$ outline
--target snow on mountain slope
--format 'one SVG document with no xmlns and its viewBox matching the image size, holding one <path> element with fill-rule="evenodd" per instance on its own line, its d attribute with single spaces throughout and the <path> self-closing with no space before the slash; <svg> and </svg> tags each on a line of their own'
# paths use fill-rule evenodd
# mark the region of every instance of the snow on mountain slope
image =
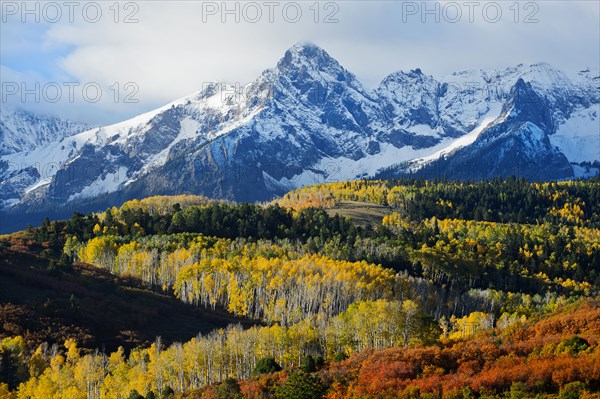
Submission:
<svg viewBox="0 0 600 399">
<path fill-rule="evenodd" d="M 569 163 L 598 160 L 598 108 L 600 93 L 598 74 L 588 70 L 569 76 L 547 64 L 521 65 L 500 70 L 471 69 L 454 73 L 439 81 L 419 70 L 392 73 L 374 90 L 366 89 L 356 77 L 320 47 L 304 43 L 291 47 L 273 68 L 266 70 L 253 82 L 241 89 L 222 83 L 212 84 L 193 94 L 121 123 L 89 130 L 69 137 L 61 137 L 39 148 L 0 156 L 0 204 L 15 214 L 41 206 L 61 206 L 66 203 L 83 204 L 102 197 L 97 206 L 111 205 L 127 199 L 156 194 L 194 193 L 243 201 L 267 200 L 299 186 L 320 182 L 376 176 L 383 170 L 402 171 L 397 164 L 412 165 L 409 171 L 415 173 L 459 154 L 449 165 L 459 178 L 472 162 L 491 162 L 489 176 L 520 173 L 514 162 L 520 162 L 528 178 L 563 178 L 587 172 L 572 168 Z"/>
<path fill-rule="evenodd" d="M 421 158 L 414 159 L 414 164 L 416 168 L 426 163 L 435 160 L 460 148 L 466 147 L 472 144 L 479 136 L 481 132 L 500 117 L 501 105 L 497 103 L 492 105 L 491 109 L 489 109 L 487 113 L 481 117 L 476 127 L 468 133 L 457 139 L 451 140 L 450 144 L 428 156 Z"/>
<path fill-rule="evenodd" d="M 115 191 L 123 180 L 123 176 L 126 176 L 128 169 L 121 167 L 113 173 L 109 173 L 104 176 L 100 177 L 84 188 L 79 192 L 70 196 L 68 200 L 69 201 L 94 197 L 102 194 Z"/>
<path fill-rule="evenodd" d="M 600 104 L 595 104 L 587 108 L 580 109 L 573 113 L 568 120 L 564 121 L 558 128 L 556 133 L 549 136 L 551 143 L 559 149 L 572 162 L 592 162 L 600 160 Z"/>
<path fill-rule="evenodd" d="M 397 126 L 413 133 L 426 135 L 459 137 L 473 130 L 493 106 L 501 106 L 507 99 L 511 89 L 519 78 L 532 84 L 533 89 L 549 102 L 557 125 L 567 119 L 572 111 L 600 101 L 600 76 L 589 69 L 570 76 L 546 63 L 539 63 L 531 65 L 520 64 L 516 66 L 497 70 L 468 69 L 450 74 L 438 82 L 432 76 L 424 75 L 419 69 L 406 73 L 397 71 L 384 79 L 377 90 L 377 94 L 382 98 L 385 111 L 392 115 Z"/>
<path fill-rule="evenodd" d="M 522 176 L 531 180 L 563 179 L 575 177 L 575 172 L 569 161 L 561 151 L 550 143 L 549 135 L 554 131 L 553 108 L 554 104 L 547 97 L 543 97 L 534 89 L 532 84 L 519 78 L 510 91 L 508 99 L 504 102 L 499 116 L 490 122 L 483 123 L 471 134 L 464 136 L 460 140 L 467 138 L 470 143 L 464 146 L 453 146 L 452 150 L 419 162 L 396 166 L 396 171 L 426 176 L 447 177 L 455 179 L 477 180 L 500 176 L 505 177 L 513 175 Z"/>
<path fill-rule="evenodd" d="M 3 104 L 0 110 L 0 155 L 12 154 L 13 153 L 32 150 L 38 147 L 85 130 L 89 128 L 87 125 L 81 123 L 73 122 L 56 117 L 37 114 L 28 111 Z"/>
<path fill-rule="evenodd" d="M 64 185 L 71 186 L 79 181 L 83 183 L 69 191 L 64 200 L 69 201 L 91 197 L 101 194 L 113 192 L 142 174 L 165 163 L 170 149 L 187 140 L 209 141 L 221 134 L 225 134 L 239 123 L 252 117 L 260 107 L 260 102 L 245 110 L 236 98 L 240 96 L 235 87 L 220 84 L 208 86 L 203 90 L 175 101 L 155 110 L 113 125 L 93 129 L 52 142 L 45 146 L 36 148 L 30 151 L 6 155 L 0 158 L 7 163 L 7 171 L 0 170 L 0 181 L 10 184 L 9 178 L 14 174 L 20 175 L 27 170 L 29 185 L 13 192 L 13 198 L 2 198 L 13 205 L 20 194 L 25 194 L 29 198 L 38 195 L 40 190 L 47 190 L 50 184 L 56 185 L 57 175 L 61 173 Z"/>
<path fill-rule="evenodd" d="M 438 108 L 440 85 L 433 77 L 423 74 L 419 68 L 406 73 L 401 71 L 393 73 L 384 78 L 376 91 L 382 100 L 385 112 L 392 118 L 392 122 L 395 128 L 405 129 L 416 134 L 435 136 L 443 135 L 443 131 L 440 127 L 440 121 Z"/>
<path fill-rule="evenodd" d="M 511 89 L 520 78 L 531 84 L 534 90 L 549 103 L 556 125 L 569 118 L 570 113 L 577 109 L 588 106 L 592 103 L 600 103 L 600 81 L 598 75 L 586 70 L 570 77 L 565 73 L 546 63 L 540 63 L 529 65 L 521 64 L 501 70 L 493 70 L 485 71 L 477 69 L 473 69 L 457 72 L 447 76 L 442 81 L 442 87 L 445 94 L 441 96 L 439 110 L 448 110 L 442 113 L 449 124 L 459 127 L 472 127 L 476 122 L 487 110 L 485 106 L 494 103 L 503 103 L 508 97 Z"/>
<path fill-rule="evenodd" d="M 289 178 L 284 177 L 277 181 L 269 175 L 268 177 L 272 185 L 278 184 L 291 190 L 298 187 L 320 183 L 340 181 L 371 177 L 383 168 L 392 166 L 398 163 L 412 160 L 437 149 L 442 146 L 446 142 L 440 142 L 440 144 L 430 148 L 416 149 L 410 146 L 406 146 L 398 148 L 391 144 L 386 143 L 380 145 L 380 151 L 375 154 L 366 156 L 360 159 L 356 160 L 347 157 L 327 158 L 323 158 L 311 168 Z"/>
</svg>

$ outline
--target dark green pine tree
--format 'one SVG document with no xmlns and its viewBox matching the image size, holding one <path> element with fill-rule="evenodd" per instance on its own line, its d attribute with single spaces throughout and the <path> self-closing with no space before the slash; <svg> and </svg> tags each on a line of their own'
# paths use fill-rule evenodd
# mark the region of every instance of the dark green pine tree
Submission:
<svg viewBox="0 0 600 399">
<path fill-rule="evenodd" d="M 300 370 L 291 373 L 284 384 L 278 388 L 276 394 L 279 399 L 319 399 L 323 397 L 326 391 L 326 390 L 321 380 L 317 377 Z"/>
</svg>

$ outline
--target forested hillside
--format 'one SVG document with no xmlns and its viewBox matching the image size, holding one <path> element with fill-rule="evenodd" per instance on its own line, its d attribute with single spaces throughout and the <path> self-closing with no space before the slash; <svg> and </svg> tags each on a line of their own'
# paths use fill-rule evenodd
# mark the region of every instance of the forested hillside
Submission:
<svg viewBox="0 0 600 399">
<path fill-rule="evenodd" d="M 69 221 L 45 222 L 40 227 L 0 238 L 0 255 L 10 267 L 53 277 L 55 284 L 89 284 L 78 277 L 86 268 L 112 276 L 117 287 L 129 286 L 148 295 L 181 302 L 174 312 L 187 312 L 190 318 L 230 317 L 232 324 L 174 343 L 173 334 L 150 345 L 145 334 L 135 347 L 105 335 L 85 340 L 77 329 L 56 335 L 51 328 L 33 334 L 6 321 L 0 327 L 1 385 L 6 397 L 31 398 L 271 398 L 419 398 L 530 397 L 545 395 L 576 398 L 597 393 L 600 374 L 597 344 L 600 337 L 598 296 L 600 285 L 600 181 L 540 183 L 512 179 L 471 183 L 406 181 L 360 181 L 311 186 L 292 192 L 270 204 L 237 204 L 211 201 L 202 197 L 152 197 L 94 214 L 75 214 Z M 360 219 L 356 208 L 344 218 L 344 207 L 353 202 L 376 204 L 381 218 Z M 89 294 L 79 290 L 68 300 L 81 304 Z M 126 348 L 102 350 L 115 341 Z M 26 257 L 14 262 L 16 252 Z M 31 284 L 31 276 L 19 283 Z"/>
</svg>

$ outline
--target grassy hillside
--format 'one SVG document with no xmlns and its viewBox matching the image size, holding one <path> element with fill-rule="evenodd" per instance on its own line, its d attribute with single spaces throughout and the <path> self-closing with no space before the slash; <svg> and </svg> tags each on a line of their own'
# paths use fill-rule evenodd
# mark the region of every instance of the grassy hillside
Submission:
<svg viewBox="0 0 600 399">
<path fill-rule="evenodd" d="M 340 217 L 349 218 L 358 226 L 364 227 L 380 225 L 384 217 L 393 212 L 393 208 L 392 207 L 365 202 L 355 201 L 340 201 L 330 208 L 326 208 L 327 213 L 331 216 L 339 215 Z"/>
</svg>

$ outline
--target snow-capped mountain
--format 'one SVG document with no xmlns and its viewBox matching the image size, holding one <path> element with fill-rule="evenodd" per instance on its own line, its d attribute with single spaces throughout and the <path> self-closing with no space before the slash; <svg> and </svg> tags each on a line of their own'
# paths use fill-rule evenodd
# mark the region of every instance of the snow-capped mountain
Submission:
<svg viewBox="0 0 600 399">
<path fill-rule="evenodd" d="M 489 122 L 484 128 L 477 132 L 467 135 L 474 139 L 469 145 L 461 146 L 454 145 L 452 151 L 438 152 L 426 158 L 409 162 L 407 169 L 418 175 L 446 175 L 456 179 L 482 179 L 500 176 L 505 177 L 513 175 L 523 176 L 532 180 L 549 180 L 573 177 L 574 172 L 566 156 L 556 147 L 552 145 L 547 132 L 554 131 L 553 118 L 547 101 L 535 92 L 530 83 L 526 83 L 520 77 L 511 89 L 509 97 L 503 106 L 499 117 Z M 382 175 L 397 174 L 402 171 L 401 165 L 398 170 L 391 168 L 381 173 Z M 467 136 L 462 137 L 463 144 Z"/>
<path fill-rule="evenodd" d="M 0 112 L 0 155 L 4 155 L 33 150 L 35 148 L 89 129 L 89 126 L 85 124 L 66 120 L 56 117 L 37 114 L 18 108 L 10 107 L 4 104 Z"/>
<path fill-rule="evenodd" d="M 322 49 L 312 44 L 299 44 L 289 49 L 274 68 L 266 70 L 252 83 L 242 88 L 224 84 L 212 84 L 191 95 L 124 122 L 57 139 L 43 146 L 27 151 L 3 155 L 0 159 L 0 194 L 5 220 L 33 209 L 47 213 L 68 213 L 72 209 L 90 210 L 116 204 L 130 198 L 158 194 L 193 193 L 242 201 L 266 200 L 296 187 L 312 183 L 376 176 L 395 176 L 410 173 L 434 173 L 452 178 L 469 178 L 516 174 L 533 179 L 560 179 L 593 174 L 598 170 L 588 164 L 600 160 L 600 75 L 587 70 L 571 77 L 547 64 L 523 65 L 497 71 L 468 70 L 455 73 L 439 81 L 417 70 L 390 74 L 374 91 L 363 87 L 356 77 Z M 466 175 L 464 171 L 475 165 L 479 170 L 482 159 L 490 169 L 478 175 Z"/>
<path fill-rule="evenodd" d="M 465 103 L 464 99 L 472 97 L 469 91 L 448 102 L 440 97 L 441 108 L 455 109 L 448 114 L 459 116 L 456 120 L 469 120 L 464 117 L 470 112 L 473 121 L 479 117 L 478 125 L 446 147 L 427 156 L 400 163 L 377 173 L 377 178 L 410 174 L 429 177 L 447 177 L 457 179 L 479 179 L 515 175 L 534 180 L 563 179 L 578 177 L 590 177 L 598 174 L 600 167 L 600 76 L 587 70 L 581 71 L 573 79 L 547 64 L 535 64 L 528 66 L 521 65 L 501 71 L 486 71 L 472 70 L 455 73 L 445 79 L 442 87 L 450 82 L 457 87 L 476 87 L 485 101 L 477 101 L 473 98 Z"/>
</svg>

